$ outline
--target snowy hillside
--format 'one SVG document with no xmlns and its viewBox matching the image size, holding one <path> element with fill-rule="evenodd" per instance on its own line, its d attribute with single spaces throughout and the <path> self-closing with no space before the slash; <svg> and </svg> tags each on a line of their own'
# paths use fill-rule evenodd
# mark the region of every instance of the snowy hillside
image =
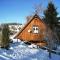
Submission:
<svg viewBox="0 0 60 60">
<path fill-rule="evenodd" d="M 33 45 L 27 45 L 20 41 L 16 42 L 18 41 L 14 40 L 13 45 L 12 43 L 9 50 L 3 49 L 0 48 L 0 60 L 60 60 L 60 55 L 58 55 L 52 54 L 52 58 L 50 59 L 49 59 L 47 50 L 43 50 L 39 48 L 38 50 L 35 45 L 33 49 Z"/>
</svg>

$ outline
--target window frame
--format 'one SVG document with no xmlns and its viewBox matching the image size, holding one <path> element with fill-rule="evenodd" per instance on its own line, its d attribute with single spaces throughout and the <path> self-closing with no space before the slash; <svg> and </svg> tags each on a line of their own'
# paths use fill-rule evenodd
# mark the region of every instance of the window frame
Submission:
<svg viewBox="0 0 60 60">
<path fill-rule="evenodd" d="M 35 25 L 33 25 L 32 28 L 32 33 L 37 34 L 41 33 L 40 32 L 39 26 Z M 37 29 L 38 33 L 36 32 L 35 31 L 34 33 L 34 29 L 36 31 Z"/>
</svg>

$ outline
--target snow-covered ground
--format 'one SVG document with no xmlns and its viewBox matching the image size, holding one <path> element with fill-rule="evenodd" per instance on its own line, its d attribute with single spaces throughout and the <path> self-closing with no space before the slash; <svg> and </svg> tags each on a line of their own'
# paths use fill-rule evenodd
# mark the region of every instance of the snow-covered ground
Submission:
<svg viewBox="0 0 60 60">
<path fill-rule="evenodd" d="M 9 50 L 3 49 L 0 48 L 0 60 L 60 60 L 60 55 L 57 55 L 52 53 L 52 58 L 51 59 L 48 57 L 49 55 L 47 51 L 48 50 L 43 50 L 39 48 L 38 50 L 37 47 L 34 45 L 27 45 L 22 42 L 18 40 L 18 43 L 16 39 L 13 39 L 14 43 L 13 41 L 13 45 L 12 43 Z M 34 48 L 33 49 L 33 47 L 34 47 Z"/>
</svg>

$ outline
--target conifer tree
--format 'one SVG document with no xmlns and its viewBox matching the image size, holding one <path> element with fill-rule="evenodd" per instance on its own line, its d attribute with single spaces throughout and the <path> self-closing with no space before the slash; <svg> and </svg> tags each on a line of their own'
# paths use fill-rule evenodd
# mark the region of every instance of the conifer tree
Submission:
<svg viewBox="0 0 60 60">
<path fill-rule="evenodd" d="M 47 9 L 44 11 L 44 18 L 45 22 L 52 31 L 53 35 L 55 31 L 55 29 L 56 27 L 58 22 L 57 17 L 58 13 L 57 13 L 55 5 L 51 2 L 49 2 L 48 5 Z M 55 42 L 53 38 L 54 37 L 50 37 L 50 36 L 48 37 L 52 39 L 49 39 L 48 45 L 49 51 L 49 56 L 51 59 L 51 52 L 52 48 L 51 50 L 52 44 L 53 43 Z M 53 42 L 52 43 L 52 41 L 53 41 Z"/>
<path fill-rule="evenodd" d="M 3 26 L 2 33 L 2 43 L 1 41 L 2 45 L 1 47 L 8 49 L 9 47 L 9 41 L 10 43 L 9 36 L 9 29 L 8 24 L 4 24 Z"/>
<path fill-rule="evenodd" d="M 55 6 L 52 2 L 52 1 L 48 3 L 48 7 L 47 8 L 44 12 L 44 19 L 49 28 L 50 28 L 55 36 L 56 39 L 55 40 L 56 43 L 58 43 L 59 39 L 57 35 L 56 29 L 58 22 L 57 16 L 58 14 Z"/>
<path fill-rule="evenodd" d="M 53 29 L 57 24 L 58 21 L 57 18 L 58 13 L 57 13 L 55 5 L 51 2 L 50 1 L 47 8 L 44 12 L 44 17 L 45 15 L 44 19 L 45 21 L 49 26 L 52 30 L 53 30 Z"/>
</svg>

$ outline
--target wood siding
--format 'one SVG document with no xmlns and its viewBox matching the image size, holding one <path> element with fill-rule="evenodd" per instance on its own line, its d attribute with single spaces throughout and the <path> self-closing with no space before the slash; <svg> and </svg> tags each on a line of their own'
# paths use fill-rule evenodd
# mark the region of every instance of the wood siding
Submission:
<svg viewBox="0 0 60 60">
<path fill-rule="evenodd" d="M 33 19 L 35 20 L 32 20 L 30 24 L 24 29 L 18 37 L 20 39 L 28 41 L 34 40 L 34 41 L 38 40 L 42 40 L 45 35 L 44 32 L 45 34 L 46 28 L 45 24 L 42 23 L 44 22 L 40 22 L 42 21 L 36 18 Z M 39 27 L 40 32 L 37 34 L 33 33 L 32 30 L 33 25 L 35 25 Z M 29 33 L 28 31 L 30 28 L 31 32 Z"/>
<path fill-rule="evenodd" d="M 38 17 L 35 17 L 28 23 L 27 24 L 22 30 L 16 37 L 17 38 L 24 41 L 32 42 L 33 43 L 32 41 L 36 41 L 36 43 L 33 44 L 42 45 L 46 45 L 46 42 L 40 42 L 43 41 L 45 36 L 46 36 L 46 32 L 45 34 L 47 28 L 44 22 L 37 16 Z M 38 26 L 39 30 L 39 33 L 33 33 L 32 28 L 34 26 Z M 31 30 L 29 33 L 28 30 Z M 39 42 L 37 42 L 37 41 L 38 41 Z"/>
</svg>

